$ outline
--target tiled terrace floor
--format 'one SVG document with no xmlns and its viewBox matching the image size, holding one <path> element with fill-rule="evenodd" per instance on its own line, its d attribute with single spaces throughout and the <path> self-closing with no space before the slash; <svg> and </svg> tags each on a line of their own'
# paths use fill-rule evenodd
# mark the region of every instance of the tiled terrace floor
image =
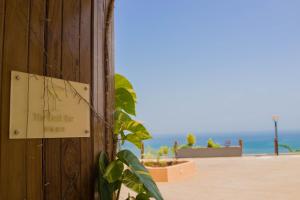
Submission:
<svg viewBox="0 0 300 200">
<path fill-rule="evenodd" d="M 166 200 L 300 200 L 300 155 L 291 155 L 287 156 L 281 156 L 277 157 L 273 156 L 261 156 L 257 157 L 253 156 L 248 156 L 237 158 L 216 158 L 194 159 L 196 161 L 198 168 L 198 174 L 183 181 L 172 183 L 159 183 L 158 185 L 165 199 Z M 122 194 L 124 195 L 128 192 L 124 188 Z"/>
</svg>

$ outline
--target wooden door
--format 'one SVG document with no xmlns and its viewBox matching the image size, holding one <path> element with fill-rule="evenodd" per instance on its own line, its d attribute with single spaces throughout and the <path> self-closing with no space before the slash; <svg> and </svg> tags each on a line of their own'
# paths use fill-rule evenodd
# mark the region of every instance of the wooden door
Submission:
<svg viewBox="0 0 300 200">
<path fill-rule="evenodd" d="M 49 200 L 70 199 L 94 199 L 95 165 L 98 153 L 104 150 L 111 154 L 115 151 L 111 132 L 113 107 L 113 45 L 112 25 L 108 21 L 109 0 L 0 0 L 0 118 L 0 200 L 40 200 L 45 199 Z M 54 139 L 28 139 L 12 140 L 8 139 L 9 133 L 10 74 L 12 69 L 19 71 L 61 78 L 90 84 L 92 105 L 91 118 L 91 138 Z"/>
</svg>

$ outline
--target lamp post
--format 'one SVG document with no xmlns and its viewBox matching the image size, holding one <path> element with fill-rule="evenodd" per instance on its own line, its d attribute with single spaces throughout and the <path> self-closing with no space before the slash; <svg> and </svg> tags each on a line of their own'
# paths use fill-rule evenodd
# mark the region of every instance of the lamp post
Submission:
<svg viewBox="0 0 300 200">
<path fill-rule="evenodd" d="M 273 115 L 272 118 L 274 122 L 275 128 L 275 132 L 274 147 L 274 151 L 277 156 L 279 155 L 278 144 L 278 127 L 279 115 Z"/>
</svg>

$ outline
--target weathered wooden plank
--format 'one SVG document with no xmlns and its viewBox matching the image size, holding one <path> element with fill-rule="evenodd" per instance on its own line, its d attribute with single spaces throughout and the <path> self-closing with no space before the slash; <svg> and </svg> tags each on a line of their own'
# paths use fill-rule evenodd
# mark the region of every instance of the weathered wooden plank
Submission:
<svg viewBox="0 0 300 200">
<path fill-rule="evenodd" d="M 104 53 L 103 49 L 104 45 L 104 25 L 105 11 L 104 0 L 100 1 L 94 1 L 93 10 L 93 70 L 93 105 L 98 113 L 105 119 L 105 87 L 104 82 L 105 84 L 104 65 Z M 105 144 L 105 124 L 103 120 L 101 120 L 94 115 L 93 120 L 94 137 L 93 138 L 93 151 L 95 165 L 98 157 L 100 151 L 106 151 Z"/>
<path fill-rule="evenodd" d="M 29 61 L 28 72 L 31 73 L 43 75 L 43 71 L 44 55 L 43 53 L 44 49 L 44 24 L 45 20 L 43 20 L 45 16 L 45 2 L 38 0 L 31 0 L 30 8 L 29 43 Z M 27 199 L 34 200 L 38 200 L 43 199 L 43 186 L 42 153 L 42 139 L 27 139 L 27 155 L 26 159 L 27 163 L 27 172 L 26 177 L 27 183 Z"/>
<path fill-rule="evenodd" d="M 4 29 L 5 13 L 5 0 L 0 0 L 0 103 L 1 101 L 1 81 L 2 75 L 1 77 L 3 65 L 3 47 L 4 33 Z M 1 169 L 1 165 L 0 167 Z"/>
<path fill-rule="evenodd" d="M 92 41 L 93 54 L 92 55 L 93 60 L 92 61 L 92 80 L 91 85 L 92 90 L 91 94 L 92 100 L 91 102 L 96 111 L 98 112 L 98 102 L 97 104 L 98 98 L 97 93 L 98 89 L 97 78 L 98 76 L 97 71 L 98 55 L 97 57 L 98 45 L 98 37 L 100 36 L 97 36 L 98 32 L 98 15 L 97 8 L 98 4 L 97 1 L 93 1 L 92 4 L 92 15 L 93 13 L 92 20 L 93 27 L 92 30 L 93 34 Z M 95 165 L 96 165 L 97 156 L 97 152 L 99 148 L 99 142 L 100 138 L 99 133 L 99 126 L 97 122 L 97 118 L 96 118 L 94 113 L 92 113 L 92 117 L 91 119 L 92 125 L 91 129 L 93 133 L 92 141 L 93 143 L 93 157 Z"/>
<path fill-rule="evenodd" d="M 2 96 L 2 79 L 3 61 L 3 50 L 4 44 L 3 46 L 4 36 L 4 31 L 5 13 L 5 0 L 0 0 L 0 104 L 1 106 Z M 1 175 L 1 151 L 0 153 L 0 177 Z M 1 113 L 0 115 L 0 131 L 1 129 Z M 1 135 L 0 137 L 0 151 L 1 149 Z M 0 190 L 0 198 L 1 196 L 1 188 Z M 0 181 L 0 185 L 1 187 L 1 183 Z"/>
<path fill-rule="evenodd" d="M 20 1 L 14 0 L 8 0 L 6 3 L 5 34 L 3 50 L 2 83 L 1 88 L 2 86 L 1 116 L 1 157 L 0 188 L 0 199 L 26 199 L 26 171 L 26 140 L 8 140 L 9 130 L 9 109 L 10 83 L 10 74 L 11 70 L 27 71 L 28 57 L 28 27 L 29 13 L 29 0 Z"/>
<path fill-rule="evenodd" d="M 91 102 L 96 112 L 99 112 L 98 100 L 98 96 L 97 92 L 100 90 L 97 79 L 98 79 L 98 62 L 101 62 L 98 57 L 98 50 L 99 46 L 98 39 L 100 37 L 98 34 L 98 27 L 99 29 L 98 23 L 100 15 L 100 11 L 98 11 L 99 2 L 94 0 L 92 0 L 92 67 L 91 71 L 92 79 L 91 84 L 92 88 L 91 97 Z M 94 171 L 96 171 L 97 162 L 98 156 L 99 150 L 100 152 L 101 138 L 102 134 L 101 133 L 100 126 L 96 117 L 95 113 L 92 113 L 91 116 L 91 129 L 93 134 L 92 135 L 92 152 L 93 157 Z M 94 195 L 94 200 L 99 199 L 98 195 Z M 94 191 L 94 194 L 96 194 L 96 191 Z"/>
<path fill-rule="evenodd" d="M 111 159 L 113 159 L 115 150 L 114 140 L 114 136 L 112 126 L 114 120 L 113 116 L 114 106 L 114 33 L 113 35 L 114 29 L 114 22 L 113 18 L 114 14 L 113 15 L 114 4 L 113 0 L 105 0 L 107 1 L 106 6 L 106 14 L 105 18 L 106 22 L 105 21 L 106 26 L 105 29 L 107 36 L 104 51 L 108 50 L 107 51 L 105 67 L 105 78 L 106 76 L 105 83 L 105 90 L 106 88 L 105 97 L 105 109 L 106 120 L 110 126 L 106 126 L 106 142 L 107 150 L 110 154 Z"/>
<path fill-rule="evenodd" d="M 0 194 L 0 199 L 91 199 L 94 194 L 95 166 L 97 157 L 100 151 L 105 150 L 111 151 L 112 146 L 112 135 L 105 130 L 105 124 L 103 120 L 111 120 L 113 108 L 111 92 L 113 88 L 113 61 L 105 70 L 104 49 L 104 39 L 105 17 L 108 1 L 102 0 L 78 0 L 66 1 L 48 0 L 44 1 L 38 0 L 0 0 L 0 110 Z M 92 85 L 92 95 L 91 100 L 97 111 L 104 119 L 100 120 L 94 117 L 91 120 L 92 131 L 91 138 L 78 139 L 8 140 L 10 77 L 10 73 L 12 69 L 84 82 Z M 46 53 L 42 55 L 45 47 Z M 112 39 L 109 44 L 113 45 Z M 7 11 L 5 16 L 3 11 Z"/>
<path fill-rule="evenodd" d="M 62 19 L 63 5 L 62 1 L 52 0 L 48 0 L 46 21 L 48 22 L 46 28 L 46 34 L 45 36 L 47 41 L 46 46 L 47 56 L 45 69 L 45 73 L 50 76 L 55 77 L 61 77 L 61 50 L 62 46 L 61 42 L 62 38 Z M 62 199 L 61 190 L 61 139 L 45 139 L 43 148 L 44 158 L 43 164 L 44 170 L 44 199 L 49 200 L 58 199 L 56 200 Z"/>
<path fill-rule="evenodd" d="M 93 121 L 93 130 L 94 134 L 93 141 L 93 156 L 95 167 L 97 163 L 98 156 L 100 151 L 106 151 L 106 143 L 105 124 L 103 120 L 105 120 L 105 98 L 106 94 L 105 85 L 105 72 L 104 65 L 105 67 L 104 52 L 104 36 L 105 16 L 106 0 L 99 1 L 94 1 L 93 10 L 93 55 L 92 53 L 93 59 L 93 67 L 92 71 L 93 79 L 92 83 L 93 87 L 93 105 L 98 113 L 102 119 L 97 118 L 94 114 Z M 96 195 L 94 199 L 98 199 Z"/>
<path fill-rule="evenodd" d="M 80 66 L 79 68 L 80 61 L 79 50 L 80 40 L 79 36 L 80 30 L 80 0 L 72 0 L 68 1 L 64 1 L 63 12 L 63 35 L 62 46 L 63 44 L 62 53 L 62 72 L 63 78 L 68 80 L 79 81 L 80 71 Z M 71 200 L 80 199 L 80 192 L 81 169 L 80 171 L 81 163 L 81 153 L 80 138 L 69 139 L 62 139 L 62 144 L 61 160 L 62 164 L 61 168 L 62 176 L 62 198 Z"/>
<path fill-rule="evenodd" d="M 91 22 L 92 0 L 81 0 L 80 23 L 80 82 L 91 83 L 91 55 L 92 51 L 91 46 Z M 92 142 L 93 132 L 91 132 L 91 138 L 85 138 L 81 139 L 81 182 L 81 199 L 92 199 L 93 197 L 94 179 L 95 173 L 93 173 L 94 169 L 93 159 L 92 152 Z"/>
</svg>

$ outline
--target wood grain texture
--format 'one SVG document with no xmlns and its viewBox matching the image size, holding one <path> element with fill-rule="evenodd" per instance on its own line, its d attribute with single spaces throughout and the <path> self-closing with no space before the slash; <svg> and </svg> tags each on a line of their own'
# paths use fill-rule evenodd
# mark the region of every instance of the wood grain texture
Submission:
<svg viewBox="0 0 300 200">
<path fill-rule="evenodd" d="M 99 48 L 102 48 L 103 42 L 103 26 L 101 26 L 101 21 L 103 25 L 104 19 L 103 19 L 104 15 L 102 14 L 103 10 L 99 1 L 93 0 L 92 5 L 92 36 L 93 34 L 92 41 L 92 46 L 93 50 L 92 57 L 92 61 L 93 65 L 92 70 L 92 104 L 96 111 L 100 114 L 104 114 L 103 106 L 104 106 L 103 96 L 105 95 L 104 90 L 103 84 L 100 84 L 98 79 L 101 77 L 103 78 L 103 68 L 101 68 L 103 61 L 102 55 L 99 51 Z M 97 168 L 96 169 L 99 152 L 105 150 L 105 146 L 103 141 L 104 127 L 104 123 L 99 120 L 93 112 L 92 114 L 92 130 L 93 134 L 92 141 L 92 147 L 93 147 L 92 151 L 94 167 L 94 171 L 96 172 Z M 99 199 L 95 192 L 94 199 Z"/>
<path fill-rule="evenodd" d="M 114 33 L 114 22 L 113 17 L 114 15 L 113 10 L 109 10 L 114 8 L 114 1 L 112 0 L 107 0 L 106 7 L 106 32 L 106 44 L 105 44 L 108 52 L 107 57 L 107 61 L 105 67 L 106 76 L 105 83 L 106 87 L 105 106 L 105 113 L 107 122 L 112 125 L 114 121 L 113 115 L 114 107 Z M 112 127 L 110 127 L 106 126 L 106 139 L 107 153 L 108 151 L 111 159 L 112 160 L 113 160 L 115 155 L 114 156 L 116 148 L 114 140 L 114 135 Z M 112 12 L 109 15 L 108 12 Z"/>
<path fill-rule="evenodd" d="M 5 0 L 0 0 L 0 107 L 2 104 L 1 105 L 2 99 L 2 77 L 3 63 L 4 65 L 3 60 L 4 38 L 4 32 L 5 12 Z M 0 153 L 0 177 L 1 175 L 1 151 Z M 0 116 L 0 131 L 2 130 L 1 127 L 2 127 L 1 122 L 1 113 Z M 0 152 L 1 150 L 1 134 L 0 136 Z M 1 188 L 0 190 L 0 198 L 1 196 Z M 0 182 L 0 187 L 1 185 L 1 180 Z"/>
<path fill-rule="evenodd" d="M 100 1 L 94 1 L 93 10 L 93 72 L 92 70 L 93 78 L 92 84 L 93 92 L 93 105 L 98 113 L 105 118 L 105 82 L 104 84 L 105 77 L 105 73 L 104 68 L 105 64 L 104 59 L 104 37 L 105 15 L 105 0 Z M 93 143 L 93 147 L 94 163 L 96 164 L 99 152 L 106 151 L 105 138 L 105 123 L 101 120 L 100 120 L 93 114 L 93 130 L 94 134 Z"/>
<path fill-rule="evenodd" d="M 43 75 L 43 71 L 44 53 L 43 55 L 44 47 L 44 26 L 45 20 L 43 20 L 45 15 L 45 2 L 37 0 L 31 0 L 30 7 L 29 39 L 29 49 L 28 56 L 29 54 L 28 67 L 28 72 L 36 74 Z M 27 188 L 27 199 L 34 200 L 38 200 L 43 199 L 43 182 L 42 157 L 43 153 L 42 148 L 43 148 L 41 139 L 30 139 L 26 140 L 27 144 L 26 161 L 27 167 L 26 180 Z"/>
<path fill-rule="evenodd" d="M 0 0 L 0 106 L 1 104 L 1 86 L 3 63 L 3 52 L 4 30 L 5 14 L 5 0 Z M 0 114 L 0 118 L 1 120 L 1 116 Z M 1 153 L 0 156 L 1 158 Z M 0 143 L 1 145 L 1 141 Z M 1 169 L 1 165 L 0 167 Z"/>
<path fill-rule="evenodd" d="M 45 64 L 44 68 L 45 74 L 54 77 L 61 77 L 61 73 L 62 45 L 62 22 L 63 2 L 55 0 L 48 0 L 46 10 L 47 8 L 47 14 L 45 17 L 47 23 L 45 29 L 45 41 L 46 39 L 45 49 L 47 53 L 45 59 Z M 43 153 L 44 183 L 44 199 L 49 200 L 62 199 L 61 186 L 61 139 L 44 139 Z"/>
<path fill-rule="evenodd" d="M 9 107 L 10 85 L 10 74 L 11 70 L 27 71 L 28 57 L 28 23 L 24 23 L 23 19 L 28 21 L 29 17 L 29 1 L 25 0 L 23 1 L 11 0 L 6 2 L 6 14 L 3 53 L 2 83 L 1 85 L 2 89 L 1 113 L 1 161 L 0 184 L 0 199 L 25 199 L 27 195 L 26 184 L 26 149 L 26 140 L 8 140 L 9 130 Z"/>
<path fill-rule="evenodd" d="M 79 47 L 80 42 L 79 38 L 80 24 L 80 0 L 70 0 L 64 1 L 63 8 L 63 29 L 62 52 L 62 78 L 69 80 L 75 81 L 79 81 L 80 69 L 79 65 L 80 60 L 79 53 L 80 52 Z M 80 199 L 80 165 L 81 159 L 80 142 L 80 138 L 71 138 L 69 139 L 62 139 L 61 166 L 62 186 L 62 198 L 67 200 L 68 199 L 73 200 Z"/>
<path fill-rule="evenodd" d="M 92 64 L 91 59 L 92 53 L 91 49 L 92 45 L 91 41 L 92 37 L 91 33 L 92 7 L 92 0 L 81 0 L 80 23 L 80 66 L 80 82 L 88 83 L 91 84 L 91 80 Z M 81 199 L 93 199 L 94 178 L 95 174 L 93 165 L 94 167 L 92 152 L 92 144 L 93 132 L 91 132 L 91 138 L 81 138 L 81 164 L 80 169 L 81 177 L 80 175 L 81 181 L 80 179 L 81 185 L 80 184 L 81 191 Z M 89 49 L 91 51 L 86 51 Z"/>
<path fill-rule="evenodd" d="M 108 64 L 106 64 L 104 51 L 105 39 L 105 18 L 109 0 L 0 0 L 0 114 L 0 199 L 19 200 L 32 200 L 95 199 L 96 162 L 100 151 L 107 151 L 111 156 L 113 150 L 112 135 L 103 120 L 112 123 L 113 103 L 113 76 L 114 72 L 113 65 L 113 30 L 110 34 L 109 51 L 111 56 Z M 103 119 L 99 119 L 91 112 L 91 138 L 45 139 L 8 140 L 9 120 L 10 70 L 16 70 L 55 77 L 91 84 L 91 101 L 96 110 Z"/>
<path fill-rule="evenodd" d="M 107 103 L 114 101 L 114 99 L 109 99 L 109 97 L 113 98 L 113 95 L 109 94 L 110 90 L 108 90 L 109 84 L 107 83 L 109 74 L 108 73 L 112 65 L 106 65 L 105 48 L 105 34 L 107 9 L 109 4 L 109 0 L 104 0 L 100 1 L 94 1 L 93 12 L 94 25 L 93 30 L 93 64 L 94 62 L 93 71 L 93 104 L 97 110 L 97 112 L 108 122 L 112 122 L 108 119 L 109 115 L 114 110 L 106 110 Z M 109 142 L 113 140 L 107 137 L 112 137 L 112 134 L 109 133 L 107 125 L 101 120 L 94 118 L 94 142 L 93 140 L 94 146 L 94 163 L 96 163 L 100 151 L 106 151 L 110 156 L 112 153 Z M 112 59 L 111 57 L 106 59 Z"/>
</svg>

